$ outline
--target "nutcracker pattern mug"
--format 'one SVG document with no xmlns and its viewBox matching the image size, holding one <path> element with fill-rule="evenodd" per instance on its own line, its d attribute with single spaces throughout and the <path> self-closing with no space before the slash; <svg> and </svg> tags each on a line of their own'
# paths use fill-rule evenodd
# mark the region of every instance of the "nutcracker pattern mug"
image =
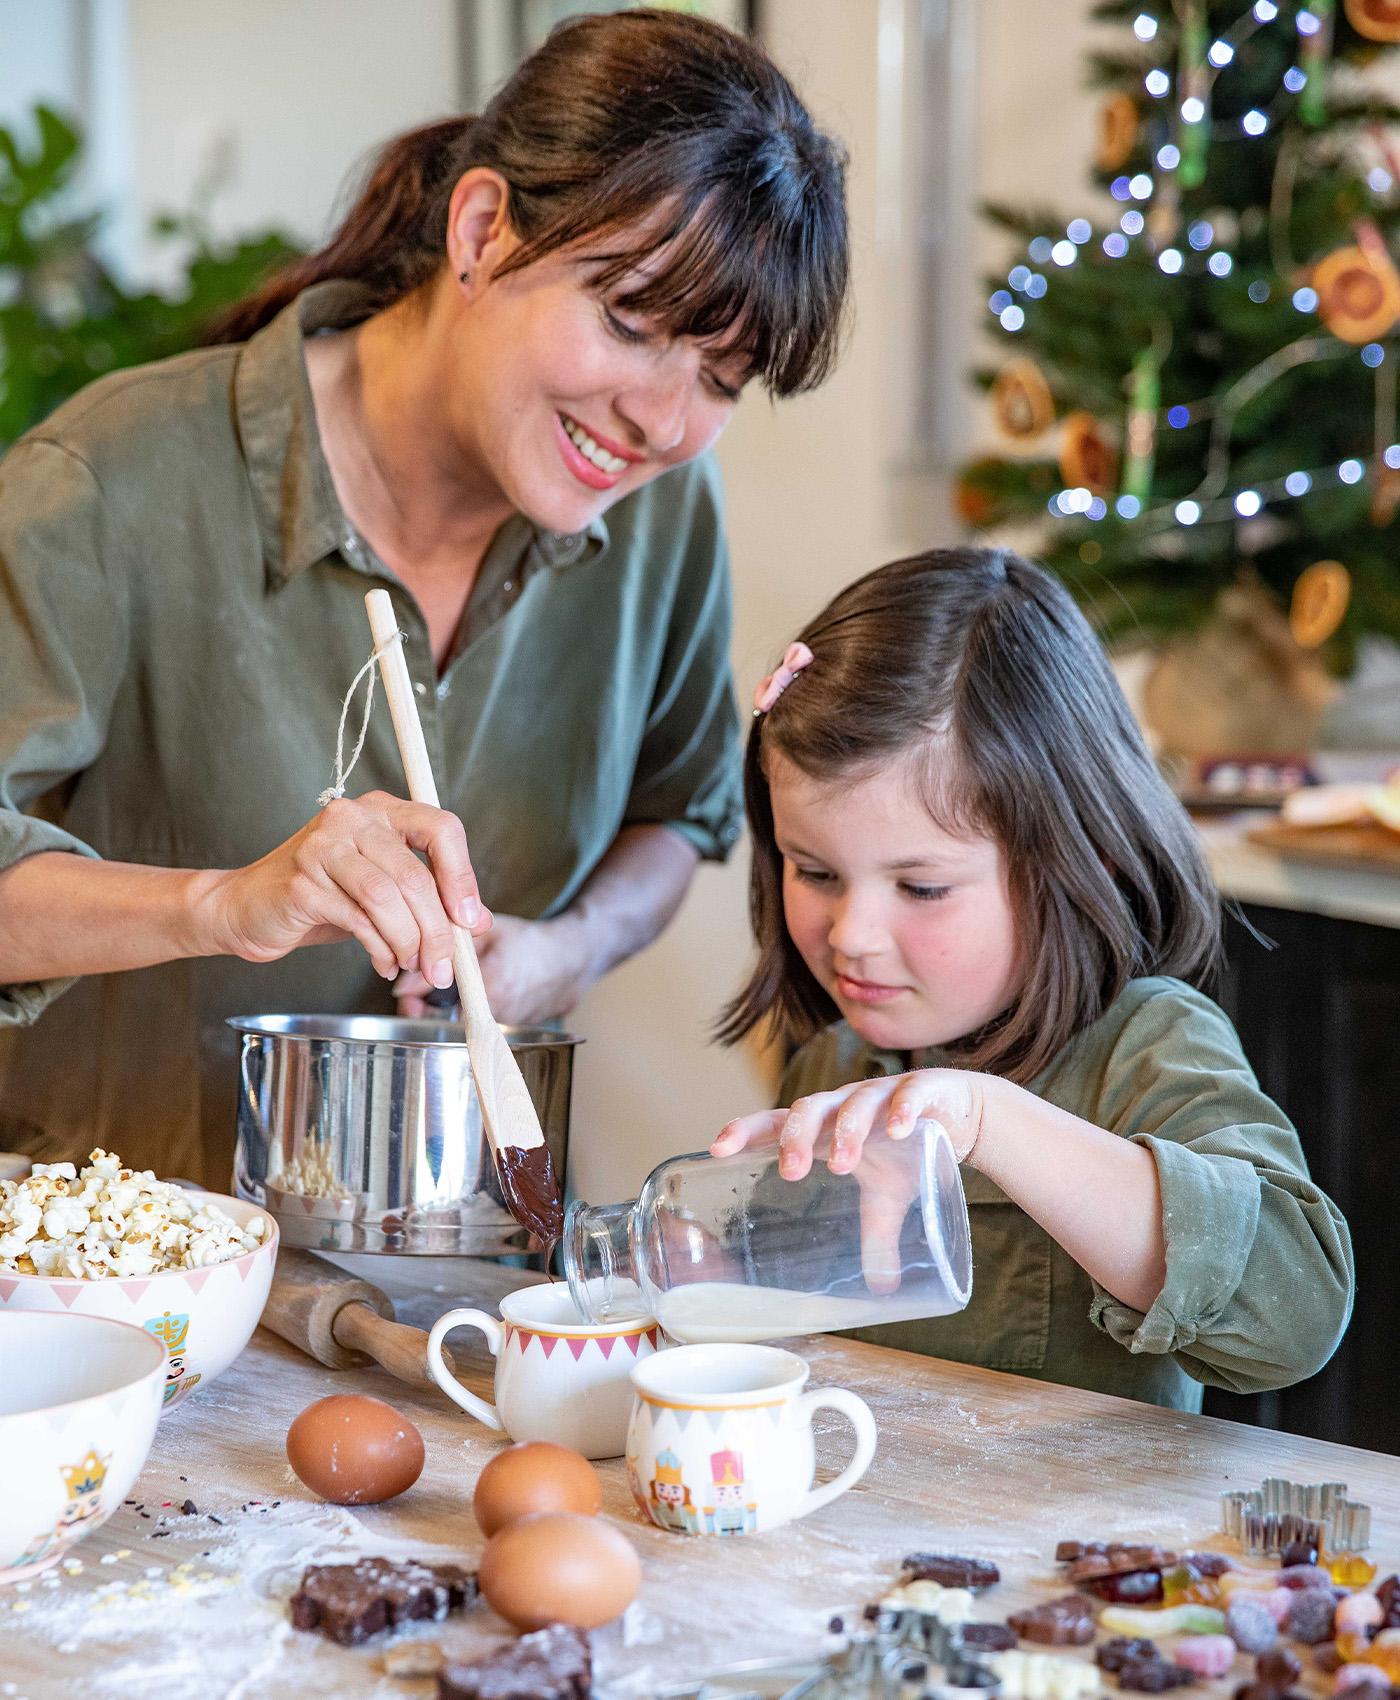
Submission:
<svg viewBox="0 0 1400 1700">
<path fill-rule="evenodd" d="M 845 1389 L 804 1390 L 810 1367 L 797 1355 L 765 1344 L 705 1344 L 678 1347 L 636 1365 L 631 1373 L 634 1396 L 625 1457 L 631 1489 L 640 1511 L 659 1527 L 688 1534 L 726 1536 L 760 1533 L 818 1510 L 854 1485 L 868 1469 L 876 1447 L 876 1426 L 867 1404 Z M 840 1411 L 854 1427 L 856 1443 L 853 1458 L 835 1478 L 816 1487 L 812 1415 L 822 1407 Z"/>
</svg>

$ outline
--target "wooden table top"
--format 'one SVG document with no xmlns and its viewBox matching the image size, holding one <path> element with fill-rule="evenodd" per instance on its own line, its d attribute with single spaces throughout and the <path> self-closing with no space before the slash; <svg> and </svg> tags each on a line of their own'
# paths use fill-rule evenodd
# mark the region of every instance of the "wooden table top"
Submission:
<svg viewBox="0 0 1400 1700">
<path fill-rule="evenodd" d="M 831 1614 L 855 1611 L 889 1587 L 910 1549 L 964 1552 L 996 1560 L 1004 1581 L 979 1599 L 978 1617 L 1000 1618 L 1019 1605 L 1065 1591 L 1051 1559 L 1060 1538 L 1144 1538 L 1178 1549 L 1219 1544 L 1219 1493 L 1278 1476 L 1312 1482 L 1339 1480 L 1374 1509 L 1372 1556 L 1386 1575 L 1400 1564 L 1400 1465 L 1396 1458 L 824 1337 L 795 1343 L 812 1364 L 812 1385 L 846 1385 L 870 1403 L 881 1434 L 875 1463 L 858 1487 L 809 1519 L 764 1536 L 724 1541 L 670 1535 L 644 1524 L 633 1507 L 620 1460 L 602 1463 L 606 1515 L 625 1531 L 643 1558 L 643 1592 L 623 1623 L 595 1635 L 597 1678 L 610 1696 L 639 1696 L 741 1659 L 816 1654 Z M 469 1510 L 476 1473 L 503 1443 L 432 1389 L 400 1385 L 377 1368 L 331 1373 L 261 1329 L 234 1367 L 164 1418 L 133 1500 L 69 1557 L 83 1566 L 0 1592 L 0 1694 L 4 1700 L 192 1695 L 220 1700 L 432 1695 L 433 1683 L 389 1678 L 374 1645 L 347 1650 L 289 1628 L 285 1600 L 305 1564 L 375 1551 L 472 1562 L 483 1543 Z M 306 1404 L 336 1390 L 368 1392 L 396 1403 L 423 1431 L 428 1462 L 416 1487 L 388 1505 L 354 1510 L 320 1504 L 288 1473 L 283 1446 L 287 1425 Z M 523 1279 L 517 1271 L 415 1259 L 358 1259 L 355 1266 L 394 1294 L 400 1319 L 423 1327 L 456 1303 L 486 1303 Z M 445 1624 L 414 1627 L 454 1655 L 475 1656 L 510 1633 L 484 1606 Z M 492 1365 L 472 1330 L 452 1339 L 466 1382 L 489 1396 Z M 849 1429 L 830 1414 L 817 1427 L 821 1474 L 849 1456 Z M 1241 1658 L 1219 1692 L 1229 1693 L 1251 1663 Z"/>
</svg>

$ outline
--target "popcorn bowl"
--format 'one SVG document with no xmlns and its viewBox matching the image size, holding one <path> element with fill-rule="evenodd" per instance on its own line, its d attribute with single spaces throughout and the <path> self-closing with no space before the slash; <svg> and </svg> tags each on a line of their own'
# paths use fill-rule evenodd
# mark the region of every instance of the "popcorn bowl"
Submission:
<svg viewBox="0 0 1400 1700">
<path fill-rule="evenodd" d="M 224 1195 L 191 1191 L 191 1202 L 214 1204 L 241 1226 L 260 1215 L 269 1222 L 268 1238 L 256 1249 L 222 1263 L 139 1276 L 105 1276 L 91 1279 L 45 1276 L 0 1270 L 0 1323 L 17 1312 L 102 1318 L 133 1325 L 158 1340 L 167 1357 L 161 1405 L 167 1411 L 224 1371 L 244 1349 L 258 1323 L 269 1292 L 278 1244 L 277 1222 L 256 1205 Z"/>
<path fill-rule="evenodd" d="M 98 1317 L 20 1311 L 0 1314 L 0 1585 L 23 1580 L 57 1561 L 63 1553 L 102 1525 L 122 1503 L 145 1462 L 160 1415 L 166 1365 L 164 1349 L 153 1334 L 132 1324 Z"/>
</svg>

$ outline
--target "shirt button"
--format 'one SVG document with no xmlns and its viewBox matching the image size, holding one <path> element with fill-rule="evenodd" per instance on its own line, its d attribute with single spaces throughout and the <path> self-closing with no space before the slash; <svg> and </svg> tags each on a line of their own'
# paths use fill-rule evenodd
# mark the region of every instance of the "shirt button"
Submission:
<svg viewBox="0 0 1400 1700">
<path fill-rule="evenodd" d="M 427 686 L 421 681 L 417 681 L 414 686 L 416 694 L 423 698 L 427 693 Z"/>
<path fill-rule="evenodd" d="M 721 836 L 725 842 L 733 842 L 738 838 L 740 829 L 737 825 L 731 823 L 724 828 Z"/>
<path fill-rule="evenodd" d="M 503 588 L 505 592 L 509 593 L 513 592 L 514 588 L 513 581 L 508 579 L 504 583 Z"/>
</svg>

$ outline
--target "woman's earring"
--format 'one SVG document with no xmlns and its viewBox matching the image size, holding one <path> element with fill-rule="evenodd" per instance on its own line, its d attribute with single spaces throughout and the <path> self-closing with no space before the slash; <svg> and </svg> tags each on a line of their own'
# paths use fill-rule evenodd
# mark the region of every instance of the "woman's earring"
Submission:
<svg viewBox="0 0 1400 1700">
<path fill-rule="evenodd" d="M 470 278 L 470 270 L 463 270 L 459 275 L 459 281 L 463 284 L 468 283 Z"/>
</svg>

